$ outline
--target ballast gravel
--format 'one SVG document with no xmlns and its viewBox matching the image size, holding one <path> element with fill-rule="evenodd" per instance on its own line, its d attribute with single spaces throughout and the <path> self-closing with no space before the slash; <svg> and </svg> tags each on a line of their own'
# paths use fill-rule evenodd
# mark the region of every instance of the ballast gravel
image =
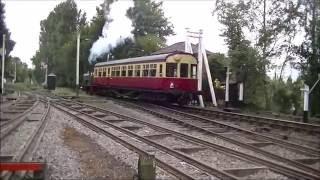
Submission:
<svg viewBox="0 0 320 180">
<path fill-rule="evenodd" d="M 120 105 L 112 100 L 108 100 L 103 103 L 90 103 L 95 106 L 96 106 L 112 111 L 125 114 L 131 117 L 146 121 L 146 122 L 154 124 L 160 126 L 192 136 L 218 145 L 232 149 L 236 151 L 239 151 L 243 153 L 258 157 L 263 159 L 272 161 L 279 164 L 285 165 L 284 163 L 276 161 L 277 160 L 270 159 L 250 150 L 245 149 L 234 144 L 228 142 L 224 140 L 217 137 L 209 136 L 203 133 L 196 131 L 191 130 L 175 123 L 172 123 L 168 121 L 136 109 L 128 108 L 125 106 Z M 276 173 L 269 171 L 268 175 L 265 176 L 273 180 L 274 174 L 278 175 L 276 177 L 280 176 L 284 178 L 285 180 L 285 176 L 280 175 Z"/>
<path fill-rule="evenodd" d="M 111 155 L 115 157 L 119 161 L 132 168 L 132 169 L 136 174 L 138 159 L 138 155 L 131 151 L 109 138 L 104 135 L 95 132 L 88 128 L 83 126 L 71 117 L 52 107 L 52 111 L 50 114 L 51 118 L 47 127 L 51 127 L 46 129 L 44 136 L 39 147 L 39 149 L 36 155 L 36 159 L 44 159 L 48 164 L 48 169 L 49 175 L 51 179 L 75 179 L 84 178 L 84 170 L 80 164 L 79 153 L 72 151 L 70 148 L 66 147 L 61 136 L 61 134 L 66 127 L 74 128 L 76 130 L 84 134 L 94 140 L 101 147 Z M 157 167 L 156 171 L 157 175 L 157 179 L 175 179 L 167 173 Z"/>
</svg>

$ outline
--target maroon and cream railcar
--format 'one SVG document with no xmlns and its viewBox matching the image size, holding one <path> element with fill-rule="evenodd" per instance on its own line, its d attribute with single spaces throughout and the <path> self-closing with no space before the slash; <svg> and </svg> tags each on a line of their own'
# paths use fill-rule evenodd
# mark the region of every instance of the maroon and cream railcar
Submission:
<svg viewBox="0 0 320 180">
<path fill-rule="evenodd" d="M 94 68 L 94 78 L 90 88 L 92 92 L 100 93 L 101 94 L 112 93 L 118 96 L 127 96 L 133 98 L 162 101 L 177 102 L 180 104 L 187 104 L 197 93 L 197 81 L 196 77 L 197 73 L 197 59 L 191 54 L 179 52 L 173 53 L 156 55 L 133 58 L 97 63 Z"/>
</svg>

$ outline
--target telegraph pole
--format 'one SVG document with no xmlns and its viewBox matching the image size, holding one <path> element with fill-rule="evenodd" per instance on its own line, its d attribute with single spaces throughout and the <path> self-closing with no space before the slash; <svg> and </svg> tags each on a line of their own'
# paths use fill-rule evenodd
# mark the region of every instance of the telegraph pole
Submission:
<svg viewBox="0 0 320 180">
<path fill-rule="evenodd" d="M 198 51 L 198 76 L 197 74 L 198 80 L 198 91 L 202 91 L 202 75 L 203 65 L 202 52 L 200 51 Z M 201 48 L 202 40 L 202 30 L 200 30 L 199 34 L 199 38 L 198 49 L 201 50 L 202 46 Z M 202 95 L 199 95 L 199 100 L 201 108 L 202 107 L 204 107 L 204 104 Z"/>
<path fill-rule="evenodd" d="M 217 106 L 217 104 L 214 90 L 212 81 L 211 74 L 208 62 L 206 51 L 202 42 L 202 38 L 203 30 L 201 29 L 200 28 L 199 32 L 195 32 L 189 31 L 189 28 L 186 28 L 186 32 L 187 32 L 186 36 L 185 47 L 185 52 L 187 52 L 193 54 L 191 43 L 189 41 L 189 37 L 196 38 L 198 38 L 199 41 L 198 46 L 198 64 L 197 71 L 198 87 L 198 91 L 201 91 L 202 89 L 202 75 L 203 65 L 205 66 L 207 78 L 210 90 L 213 105 L 216 106 Z M 199 95 L 199 102 L 201 107 L 204 107 L 204 104 L 202 95 Z"/>
<path fill-rule="evenodd" d="M 5 53 L 6 55 L 5 46 L 5 42 L 6 36 L 7 35 L 3 34 L 3 39 L 2 54 L 2 70 L 1 85 L 1 94 L 3 95 L 5 90 L 4 89 L 4 70 L 5 62 L 4 64 L 5 60 Z"/>
</svg>

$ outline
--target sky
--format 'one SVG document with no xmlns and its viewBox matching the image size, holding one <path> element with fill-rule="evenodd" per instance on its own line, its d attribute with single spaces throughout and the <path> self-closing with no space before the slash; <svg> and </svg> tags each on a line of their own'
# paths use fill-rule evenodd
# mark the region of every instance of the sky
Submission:
<svg viewBox="0 0 320 180">
<path fill-rule="evenodd" d="M 177 42 L 185 41 L 186 37 L 185 28 L 189 28 L 193 31 L 199 31 L 199 29 L 203 29 L 203 43 L 205 48 L 213 52 L 227 53 L 227 49 L 223 37 L 220 36 L 223 26 L 218 22 L 216 17 L 212 16 L 212 11 L 214 8 L 214 0 L 164 0 L 163 7 L 165 15 L 174 26 L 175 35 L 167 37 L 167 44 L 170 45 Z M 48 14 L 63 0 L 4 0 L 5 6 L 5 21 L 11 33 L 11 38 L 17 43 L 10 55 L 19 57 L 22 61 L 27 63 L 29 67 L 32 67 L 31 59 L 39 47 L 40 21 L 47 18 Z M 125 15 L 126 9 L 134 5 L 131 0 L 120 0 L 111 6 L 111 16 L 114 20 L 108 28 L 108 31 L 104 31 L 103 35 L 94 45 L 92 52 L 95 53 L 107 49 L 109 43 L 113 44 L 121 37 L 123 38 L 132 36 L 130 32 L 132 29 L 131 22 Z M 95 8 L 101 4 L 104 0 L 75 0 L 78 6 L 78 8 L 86 12 L 88 21 L 97 13 Z M 299 74 L 294 70 L 287 69 L 286 70 L 286 75 L 292 75 L 294 79 Z M 197 43 L 196 38 L 190 42 Z M 273 72 L 269 72 L 269 75 L 272 76 Z"/>
</svg>

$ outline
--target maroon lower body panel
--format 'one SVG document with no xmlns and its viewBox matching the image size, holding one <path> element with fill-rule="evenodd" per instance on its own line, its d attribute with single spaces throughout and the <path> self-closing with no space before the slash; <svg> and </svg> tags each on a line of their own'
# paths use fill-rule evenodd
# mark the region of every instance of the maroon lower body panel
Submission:
<svg viewBox="0 0 320 180">
<path fill-rule="evenodd" d="M 164 91 L 166 92 L 171 91 L 191 93 L 196 93 L 197 91 L 197 79 L 192 79 L 170 78 L 166 78 L 144 77 L 99 77 L 94 79 L 93 86 L 97 86 L 108 87 L 112 88 L 115 87 L 119 88 L 138 89 Z"/>
</svg>

